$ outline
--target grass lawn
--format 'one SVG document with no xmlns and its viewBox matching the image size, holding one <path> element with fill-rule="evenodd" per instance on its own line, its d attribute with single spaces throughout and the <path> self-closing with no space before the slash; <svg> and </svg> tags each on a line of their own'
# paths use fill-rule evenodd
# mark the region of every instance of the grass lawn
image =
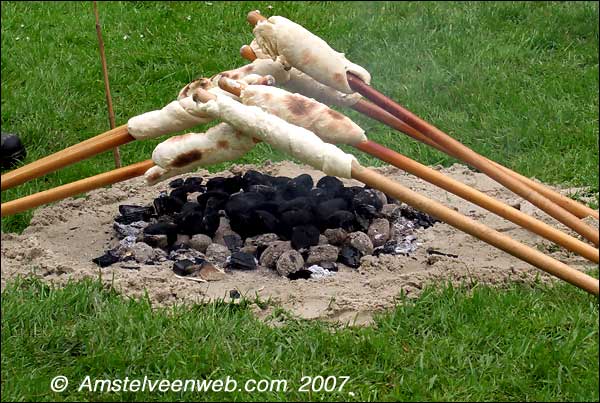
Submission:
<svg viewBox="0 0 600 403">
<path fill-rule="evenodd" d="M 145 301 L 129 301 L 93 283 L 78 283 L 59 291 L 30 280 L 10 283 L 2 294 L 2 400 L 192 400 L 328 400 L 598 400 L 598 300 L 568 285 L 523 287 L 502 291 L 481 287 L 471 291 L 438 286 L 415 301 L 404 301 L 368 328 L 335 328 L 320 322 L 297 321 L 277 311 L 278 327 L 269 327 L 254 319 L 248 306 L 214 305 L 155 310 Z M 111 2 L 99 4 L 117 124 L 124 124 L 129 117 L 166 105 L 189 80 L 244 64 L 237 51 L 253 37 L 244 15 L 253 9 L 290 18 L 307 27 L 371 72 L 374 86 L 478 152 L 524 174 L 550 183 L 590 188 L 574 197 L 595 195 L 597 208 L 598 178 L 598 4 L 590 2 L 562 3 L 531 3 L 237 2 Z M 28 152 L 27 163 L 97 134 L 109 127 L 91 2 L 1 2 L 2 131 L 20 133 Z M 291 385 L 286 393 L 95 394 L 86 392 L 55 394 L 49 390 L 50 379 L 60 374 L 70 377 L 73 386 L 87 375 L 97 378 L 184 378 L 287 379 Z M 2 202 L 111 169 L 114 161 L 110 152 L 2 193 Z M 370 138 L 427 164 L 451 164 L 455 161 L 355 113 L 344 111 L 366 130 Z M 350 376 L 341 393 L 297 393 L 301 376 Z M 125 145 L 121 150 L 124 165 L 148 158 L 162 138 Z M 286 158 L 262 143 L 240 161 L 255 163 Z M 2 232 L 20 232 L 27 226 L 32 213 L 2 219 Z M 362 164 L 381 165 L 377 160 L 357 154 Z"/>
</svg>

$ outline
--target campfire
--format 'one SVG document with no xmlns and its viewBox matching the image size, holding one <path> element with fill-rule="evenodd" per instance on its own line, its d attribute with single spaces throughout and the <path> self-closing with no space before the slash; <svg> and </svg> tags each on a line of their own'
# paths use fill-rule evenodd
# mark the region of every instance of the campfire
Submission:
<svg viewBox="0 0 600 403">
<path fill-rule="evenodd" d="M 304 174 L 293 178 L 263 174 L 250 169 L 242 175 L 212 178 L 204 184 L 201 177 L 174 180 L 169 183 L 170 193 L 163 192 L 148 206 L 121 205 L 113 224 L 116 245 L 93 262 L 104 268 L 114 263 L 132 261 L 142 264 L 158 264 L 171 259 L 175 275 L 196 277 L 206 281 L 222 279 L 225 270 L 256 270 L 260 265 L 292 280 L 329 276 L 336 272 L 339 264 L 358 269 L 362 256 L 385 254 L 411 254 L 417 247 L 414 229 L 431 227 L 437 220 L 410 207 L 375 189 L 358 186 L 346 187 L 337 177 L 325 176 L 315 183 L 310 175 Z"/>
<path fill-rule="evenodd" d="M 2 215 L 12 214 L 96 188 L 144 175 L 149 186 L 204 166 L 238 159 L 262 141 L 326 174 L 327 179 L 315 185 L 306 174 L 293 178 L 271 178 L 252 170 L 239 177 L 212 179 L 203 186 L 198 178 L 187 183 L 175 180 L 171 193 L 157 198 L 152 206 L 123 206 L 115 224 L 124 235 L 118 246 L 96 261 L 102 265 L 124 257 L 118 254 L 132 245 L 144 244 L 148 253 L 173 259 L 177 275 L 210 270 L 209 250 L 221 248 L 221 256 L 227 255 L 229 268 L 253 269 L 271 247 L 288 242 L 290 247 L 268 263 L 287 277 L 313 275 L 308 262 L 341 263 L 356 267 L 362 255 L 370 253 L 411 253 L 410 233 L 384 241 L 386 228 L 400 225 L 385 214 L 390 197 L 406 203 L 396 216 L 423 226 L 432 224 L 431 216 L 597 296 L 599 289 L 598 280 L 395 182 L 359 164 L 355 157 L 335 145 L 347 144 L 427 181 L 598 264 L 599 231 L 580 219 L 589 216 L 597 218 L 599 213 L 484 157 L 425 121 L 372 87 L 370 73 L 330 47 L 326 42 L 299 25 L 281 16 L 266 18 L 255 11 L 248 15 L 255 39 L 240 52 L 251 64 L 188 83 L 180 92 L 178 98 L 160 109 L 132 117 L 127 124 L 3 175 L 3 190 L 127 142 L 156 137 L 214 121 L 222 121 L 205 132 L 172 137 L 158 145 L 149 160 L 3 204 Z M 362 127 L 328 106 L 351 108 L 413 138 L 471 165 L 580 235 L 584 242 L 470 187 L 368 139 Z M 311 250 L 338 247 L 336 262 L 332 248 L 328 262 L 311 259 Z M 206 237 L 205 257 L 183 253 L 202 236 Z M 341 186 L 337 178 L 356 179 L 366 186 L 358 188 Z M 332 244 L 326 231 L 343 231 L 347 237 Z M 231 231 L 222 241 L 209 243 L 227 223 Z M 256 237 L 269 238 L 272 244 L 259 246 Z M 195 200 L 187 196 L 199 192 Z"/>
</svg>

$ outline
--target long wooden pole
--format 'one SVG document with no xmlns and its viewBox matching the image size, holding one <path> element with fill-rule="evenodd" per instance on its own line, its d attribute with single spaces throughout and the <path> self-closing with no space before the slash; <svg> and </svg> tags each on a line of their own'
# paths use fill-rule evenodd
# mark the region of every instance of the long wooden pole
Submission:
<svg viewBox="0 0 600 403">
<path fill-rule="evenodd" d="M 352 178 L 390 195 L 395 198 L 406 203 L 419 210 L 437 218 L 446 223 L 485 242 L 514 256 L 542 270 L 574 285 L 596 296 L 599 294 L 599 284 L 598 280 L 515 240 L 467 217 L 443 205 L 417 193 L 367 168 L 363 167 L 353 161 L 352 172 Z"/>
<path fill-rule="evenodd" d="M 356 148 L 380 159 L 433 184 L 506 219 L 567 249 L 578 254 L 595 263 L 599 263 L 599 250 L 544 223 L 477 190 L 447 176 L 433 169 L 372 141 L 367 141 L 357 144 Z"/>
<path fill-rule="evenodd" d="M 1 178 L 1 189 L 3 190 L 11 188 L 38 177 L 55 171 L 64 167 L 115 147 L 129 142 L 136 139 L 128 134 L 127 125 L 123 125 L 109 131 L 34 162 L 2 175 Z"/>
<path fill-rule="evenodd" d="M 99 14 L 96 0 L 93 0 L 93 5 L 95 17 L 96 29 L 99 45 L 99 49 L 102 67 L 108 113 L 110 128 L 115 129 L 115 119 L 110 88 L 104 45 L 99 18 Z M 116 168 L 120 168 L 122 164 L 119 148 L 115 147 L 113 151 L 114 160 Z"/>
<path fill-rule="evenodd" d="M 25 211 L 36 207 L 80 194 L 100 187 L 109 185 L 142 175 L 150 168 L 154 165 L 152 159 L 144 161 L 97 175 L 31 195 L 1 204 L 1 216 L 3 217 Z"/>
<path fill-rule="evenodd" d="M 363 114 L 381 122 L 394 129 L 408 135 L 413 138 L 453 157 L 459 159 L 454 153 L 441 146 L 420 132 L 392 114 L 368 101 L 361 99 L 351 107 Z M 563 195 L 512 170 L 482 156 L 490 163 L 519 180 L 528 186 L 567 210 L 579 218 L 584 218 L 588 216 L 599 218 L 599 212 Z"/>
<path fill-rule="evenodd" d="M 445 148 L 452 151 L 459 158 L 479 170 L 544 211 L 551 216 L 592 242 L 597 246 L 600 242 L 598 230 L 587 225 L 577 217 L 513 177 L 499 169 L 475 152 L 432 125 L 426 122 L 389 98 L 365 83 L 352 73 L 348 73 L 348 81 L 351 88 L 400 119 Z"/>
</svg>

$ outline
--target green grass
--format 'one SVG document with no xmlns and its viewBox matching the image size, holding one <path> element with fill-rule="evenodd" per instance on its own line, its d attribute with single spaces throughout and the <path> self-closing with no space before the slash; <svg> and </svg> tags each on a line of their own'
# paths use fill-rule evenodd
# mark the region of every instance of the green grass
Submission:
<svg viewBox="0 0 600 403">
<path fill-rule="evenodd" d="M 273 400 L 307 400 L 526 401 L 598 401 L 598 300 L 565 284 L 549 288 L 539 285 L 532 289 L 521 285 L 502 292 L 483 287 L 470 290 L 448 287 L 428 290 L 416 301 L 401 298 L 395 310 L 377 317 L 374 326 L 359 328 L 338 327 L 321 322 L 296 320 L 277 309 L 270 318 L 280 326 L 271 327 L 254 318 L 247 301 L 239 305 L 220 303 L 199 307 L 152 308 L 148 300 L 125 300 L 112 290 L 90 281 L 55 289 L 36 280 L 13 283 L 2 295 L 2 400 L 103 400 L 110 401 L 201 400 L 246 401 Z M 249 379 L 284 379 L 288 381 L 288 391 L 266 393 L 225 392 L 187 393 L 109 393 L 77 392 L 78 386 L 87 374 L 93 379 L 139 378 L 162 379 L 220 379 L 229 376 L 242 384 Z M 300 393 L 298 389 L 302 376 L 350 376 L 341 393 Z M 68 376 L 71 385 L 65 394 L 49 391 L 49 380 L 58 375 Z"/>
<path fill-rule="evenodd" d="M 400 299 L 398 307 L 378 317 L 374 326 L 363 328 L 336 327 L 317 321 L 297 321 L 277 308 L 272 318 L 281 325 L 273 328 L 255 319 L 246 303 L 234 307 L 223 303 L 170 309 L 153 309 L 147 300 L 127 300 L 93 282 L 74 283 L 57 290 L 33 280 L 11 281 L 2 293 L 2 400 L 361 400 L 511 400 L 598 401 L 598 300 L 569 285 L 517 287 L 504 291 L 477 286 L 473 291 L 442 286 L 429 289 L 416 302 Z M 596 196 L 598 191 L 598 3 L 562 3 L 388 3 L 196 2 L 112 2 L 99 4 L 117 123 L 170 102 L 189 80 L 243 64 L 237 49 L 252 38 L 245 16 L 250 9 L 287 16 L 312 30 L 373 74 L 373 85 L 475 150 L 526 175 L 551 183 L 590 188 L 574 197 Z M 28 149 L 28 163 L 106 130 L 108 124 L 91 2 L 26 3 L 1 2 L 2 130 L 20 133 Z M 176 379 L 181 378 L 287 379 L 290 387 L 286 393 L 106 394 L 76 393 L 73 388 L 87 374 L 94 378 L 141 377 Z M 112 154 L 107 153 L 2 193 L 2 202 L 112 169 Z M 453 160 L 350 111 L 348 115 L 367 130 L 369 137 L 426 164 L 452 164 Z M 305 394 L 296 392 L 302 375 L 351 376 L 342 394 Z M 130 144 L 122 148 L 124 164 L 145 160 L 163 138 Z M 284 159 L 283 155 L 262 144 L 238 162 L 251 163 Z M 2 232 L 22 231 L 32 215 L 25 213 L 2 220 Z M 68 394 L 50 393 L 49 381 L 59 374 L 72 379 Z M 361 163 L 379 165 L 377 160 L 358 154 Z"/>
<path fill-rule="evenodd" d="M 226 2 L 110 2 L 99 5 L 117 124 L 122 124 L 137 114 L 164 106 L 188 81 L 245 63 L 238 55 L 239 46 L 252 40 L 251 28 L 244 20 L 248 10 L 259 8 L 263 13 L 284 15 L 306 26 L 372 72 L 373 85 L 477 151 L 528 176 L 534 176 L 546 182 L 589 187 L 592 196 L 598 193 L 598 3 L 434 3 L 328 2 L 308 3 L 274 2 L 272 11 L 267 8 L 268 2 Z M 87 2 L 38 3 L 2 2 L 2 130 L 20 133 L 28 147 L 27 163 L 108 129 L 103 85 L 91 4 Z M 111 169 L 114 163 L 110 152 L 2 193 L 2 202 Z M 351 111 L 347 114 L 357 121 L 373 139 L 427 164 L 452 164 L 452 159 Z M 148 158 L 162 138 L 127 145 L 121 149 L 125 165 Z M 268 159 L 278 160 L 286 158 L 263 143 L 238 162 L 259 163 Z M 2 231 L 20 231 L 28 224 L 31 212 L 2 220 Z M 379 165 L 379 160 L 360 154 L 361 163 Z"/>
</svg>

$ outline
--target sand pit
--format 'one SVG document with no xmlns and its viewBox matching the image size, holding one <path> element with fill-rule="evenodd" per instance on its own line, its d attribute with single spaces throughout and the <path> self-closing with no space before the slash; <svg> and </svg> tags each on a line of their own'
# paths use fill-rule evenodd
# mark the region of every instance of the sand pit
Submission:
<svg viewBox="0 0 600 403">
<path fill-rule="evenodd" d="M 361 324 L 369 321 L 373 313 L 393 306 L 399 293 L 403 291 L 409 296 L 417 296 L 426 284 L 445 282 L 502 286 L 515 282 L 532 282 L 539 276 L 540 281 L 555 281 L 549 275 L 509 255 L 442 223 L 415 232 L 418 244 L 417 250 L 409 256 L 364 256 L 358 270 L 342 266 L 334 276 L 326 278 L 290 281 L 263 267 L 251 272 L 233 271 L 220 281 L 200 283 L 176 277 L 172 270 L 173 262 L 156 265 L 132 265 L 124 261 L 101 269 L 91 260 L 105 252 L 112 237 L 112 223 L 120 204 L 148 204 L 163 190 L 168 190 L 168 181 L 148 188 L 140 177 L 111 187 L 90 192 L 86 198 L 70 199 L 36 210 L 30 226 L 20 235 L 2 234 L 1 263 L 2 289 L 10 278 L 21 275 L 33 275 L 51 283 L 62 284 L 70 280 L 100 277 L 104 283 L 113 285 L 126 296 L 141 297 L 146 291 L 154 304 L 163 305 L 200 302 L 215 299 L 230 300 L 230 290 L 238 290 L 240 294 L 251 299 L 257 296 L 264 300 L 269 299 L 297 316 Z M 375 170 L 466 215 L 542 251 L 571 266 L 580 269 L 592 267 L 591 263 L 571 253 L 560 250 L 550 243 L 468 202 L 395 168 L 387 167 Z M 457 164 L 440 170 L 444 173 L 543 220 L 560 229 L 573 234 L 528 203 L 484 175 L 476 173 L 461 165 Z M 237 165 L 227 171 L 213 174 L 201 170 L 187 176 L 227 176 L 253 169 L 273 175 L 295 176 L 307 172 L 317 181 L 323 174 L 307 166 L 283 162 L 261 166 Z M 429 248 L 459 257 L 428 254 Z M 345 180 L 346 185 L 360 185 L 354 180 Z M 265 316 L 266 312 L 257 307 L 258 316 Z"/>
</svg>

